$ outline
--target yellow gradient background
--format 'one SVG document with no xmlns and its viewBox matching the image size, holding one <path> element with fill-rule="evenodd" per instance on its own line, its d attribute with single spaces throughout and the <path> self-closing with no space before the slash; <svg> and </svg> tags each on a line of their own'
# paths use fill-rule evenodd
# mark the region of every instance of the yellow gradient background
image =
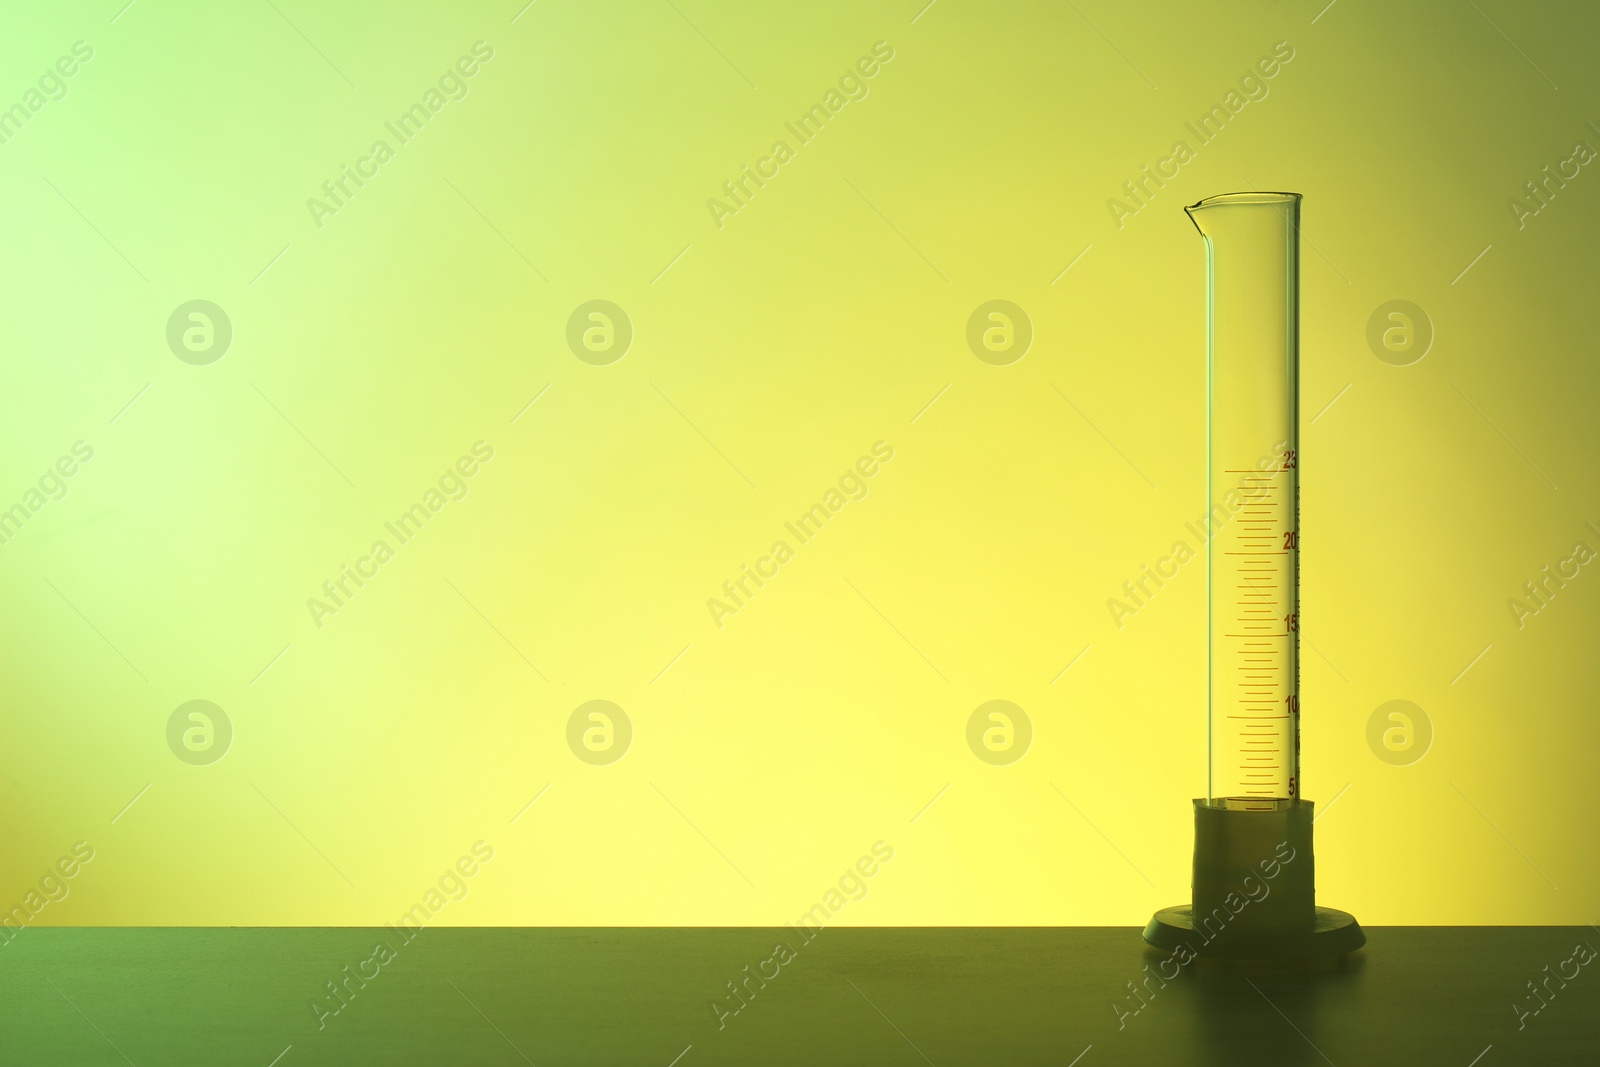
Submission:
<svg viewBox="0 0 1600 1067">
<path fill-rule="evenodd" d="M 14 16 L 0 42 L 0 107 L 10 106 L 81 39 L 94 55 L 0 147 L 8 225 L 1 265 L 0 508 L 16 504 L 79 439 L 95 454 L 0 550 L 0 695 L 5 711 L 0 907 L 9 911 L 78 840 L 96 853 L 35 924 L 360 924 L 393 921 L 480 839 L 495 853 L 437 922 L 480 924 L 767 924 L 796 920 L 880 839 L 895 850 L 841 924 L 1135 924 L 1187 898 L 1192 798 L 1205 790 L 1204 567 L 1193 562 L 1119 627 L 1107 605 L 1204 512 L 1204 253 L 1180 206 L 1228 190 L 1303 192 L 1303 794 L 1329 807 L 1318 823 L 1319 900 L 1373 923 L 1589 923 L 1600 911 L 1600 859 L 1593 848 L 1600 577 L 1586 567 L 1519 628 L 1506 602 L 1582 541 L 1600 551 L 1593 320 L 1600 177 L 1586 166 L 1520 227 L 1506 202 L 1584 143 L 1600 149 L 1595 14 L 1579 5 L 1303 3 L 1212 5 L 826 3 L 788 8 L 698 0 L 329 7 L 295 0 L 217 8 L 109 0 Z M 314 624 L 307 602 L 481 439 L 495 457 L 334 616 Z M 715 625 L 706 604 L 880 440 L 894 458 L 735 615 Z M 494 57 L 320 229 L 306 204 L 480 40 Z M 609 767 L 582 763 L 566 745 L 567 717 L 591 699 L 615 701 L 632 720 L 632 749 Z M 968 315 L 993 298 L 1025 308 L 1035 339 L 1020 362 L 993 367 L 967 348 Z M 567 317 L 593 298 L 625 308 L 635 337 L 620 362 L 590 366 L 567 348 Z M 225 759 L 191 767 L 167 748 L 168 716 L 195 698 L 223 707 L 235 732 Z M 1024 759 L 991 767 L 966 747 L 967 717 L 994 698 L 1019 704 L 1034 727 Z M 1396 298 L 1424 308 L 1436 334 L 1425 359 L 1392 367 L 1367 347 L 1368 317 Z M 167 348 L 168 316 L 196 298 L 224 308 L 234 337 L 222 360 L 194 367 Z M 1423 760 L 1396 767 L 1367 747 L 1368 717 L 1395 698 L 1421 706 L 1435 734 Z M 894 55 L 808 145 L 785 130 L 881 40 Z M 1205 146 L 1187 130 L 1281 41 L 1294 58 Z M 706 202 L 782 138 L 795 156 L 720 228 Z M 1182 139 L 1195 157 L 1120 228 L 1107 202 Z"/>
</svg>

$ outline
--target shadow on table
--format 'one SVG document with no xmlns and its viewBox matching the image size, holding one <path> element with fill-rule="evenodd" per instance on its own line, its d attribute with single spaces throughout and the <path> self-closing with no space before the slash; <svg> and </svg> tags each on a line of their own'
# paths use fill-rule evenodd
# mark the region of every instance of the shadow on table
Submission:
<svg viewBox="0 0 1600 1067">
<path fill-rule="evenodd" d="M 1166 1027 L 1188 1035 L 1204 1063 L 1225 1067 L 1246 1063 L 1290 1067 L 1330 1062 L 1323 1050 L 1326 1020 L 1343 1017 L 1343 1008 L 1360 998 L 1366 953 L 1358 952 L 1334 960 L 1311 963 L 1245 964 L 1203 959 L 1192 961 L 1157 991 L 1168 1003 L 1162 1006 Z M 1157 982 L 1173 968 L 1166 953 L 1149 947 L 1144 958 Z"/>
</svg>

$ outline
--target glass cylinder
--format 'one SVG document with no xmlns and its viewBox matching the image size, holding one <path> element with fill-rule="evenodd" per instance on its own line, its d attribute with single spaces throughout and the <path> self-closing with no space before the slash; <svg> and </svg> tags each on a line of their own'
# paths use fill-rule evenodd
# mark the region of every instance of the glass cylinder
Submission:
<svg viewBox="0 0 1600 1067">
<path fill-rule="evenodd" d="M 1204 238 L 1207 264 L 1207 357 L 1208 787 L 1207 798 L 1248 803 L 1295 799 L 1299 796 L 1298 543 L 1298 291 L 1300 194 L 1253 192 L 1213 196 L 1185 209 Z"/>
</svg>

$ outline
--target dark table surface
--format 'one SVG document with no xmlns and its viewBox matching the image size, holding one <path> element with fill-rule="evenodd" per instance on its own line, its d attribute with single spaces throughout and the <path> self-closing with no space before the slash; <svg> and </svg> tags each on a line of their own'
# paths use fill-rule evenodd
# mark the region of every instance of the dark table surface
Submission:
<svg viewBox="0 0 1600 1067">
<path fill-rule="evenodd" d="M 1257 1065 L 1600 1065 L 1600 960 L 1581 963 L 1600 943 L 1595 928 L 1370 928 L 1365 950 L 1319 968 L 1244 968 L 1199 961 L 1182 968 L 1143 945 L 1136 930 L 1115 928 L 827 929 L 807 941 L 791 929 L 427 929 L 407 939 L 385 929 L 27 929 L 0 947 L 0 1064 L 215 1064 L 292 1067 L 316 1064 L 565 1065 L 848 1064 Z M 742 1002 L 727 987 L 744 982 Z"/>
</svg>

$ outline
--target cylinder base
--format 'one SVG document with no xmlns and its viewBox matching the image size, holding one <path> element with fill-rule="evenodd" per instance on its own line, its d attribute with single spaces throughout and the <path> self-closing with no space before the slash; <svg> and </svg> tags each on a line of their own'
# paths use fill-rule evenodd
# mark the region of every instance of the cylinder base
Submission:
<svg viewBox="0 0 1600 1067">
<path fill-rule="evenodd" d="M 1227 939 L 1205 940 L 1206 935 L 1195 928 L 1192 906 L 1185 905 L 1159 910 L 1143 931 L 1143 939 L 1153 946 L 1173 953 L 1186 946 L 1197 957 L 1239 960 L 1284 960 L 1329 958 L 1353 952 L 1364 946 L 1366 938 L 1356 919 L 1348 913 L 1331 908 L 1315 907 L 1315 924 L 1310 928 L 1254 936 L 1236 935 Z"/>
<path fill-rule="evenodd" d="M 1195 837 L 1191 904 L 1159 910 L 1144 930 L 1144 940 L 1156 947 L 1197 957 L 1242 960 L 1285 960 L 1340 956 L 1363 947 L 1366 937 L 1352 915 L 1341 911 L 1316 906 L 1313 840 L 1314 803 L 1303 799 L 1198 798 L 1194 801 Z"/>
</svg>

